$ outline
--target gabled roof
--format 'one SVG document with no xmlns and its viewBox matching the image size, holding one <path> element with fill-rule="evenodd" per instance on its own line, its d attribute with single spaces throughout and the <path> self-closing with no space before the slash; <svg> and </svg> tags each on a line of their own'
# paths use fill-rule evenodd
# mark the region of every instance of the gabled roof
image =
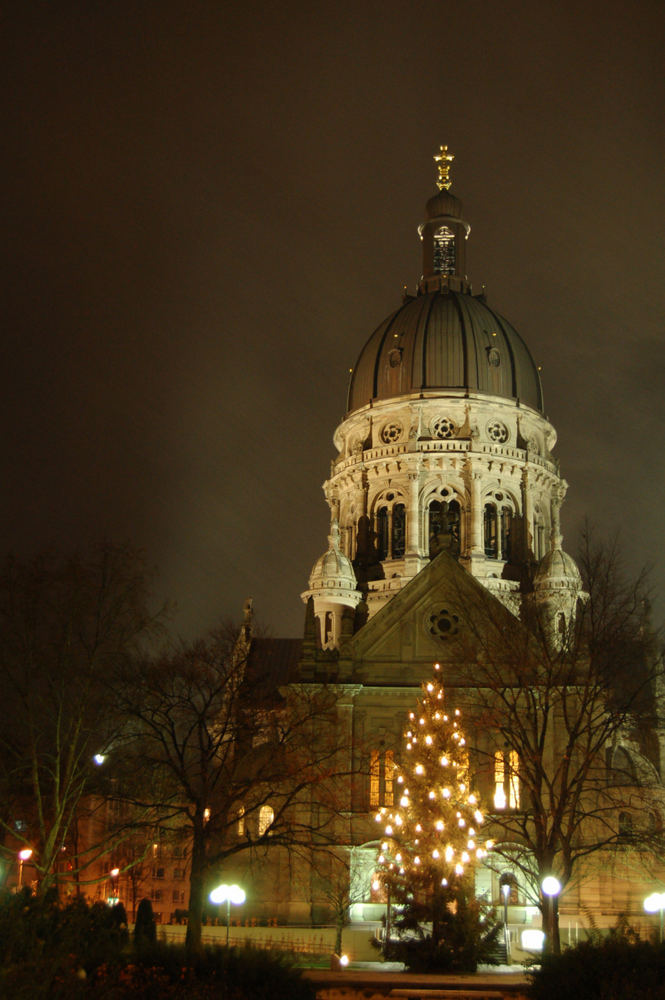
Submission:
<svg viewBox="0 0 665 1000">
<path fill-rule="evenodd" d="M 296 677 L 298 664 L 302 654 L 302 639 L 296 639 L 265 637 L 259 637 L 251 640 L 247 663 L 247 673 L 254 682 L 265 682 L 266 690 L 273 690 L 284 684 L 288 683 Z"/>
<path fill-rule="evenodd" d="M 447 673 L 457 684 L 473 683 L 472 667 L 485 621 L 500 631 L 508 629 L 526 634 L 524 627 L 498 599 L 446 552 L 441 552 L 353 636 L 340 649 L 340 669 L 344 677 L 364 684 L 419 685 L 435 661 L 448 665 Z"/>
</svg>

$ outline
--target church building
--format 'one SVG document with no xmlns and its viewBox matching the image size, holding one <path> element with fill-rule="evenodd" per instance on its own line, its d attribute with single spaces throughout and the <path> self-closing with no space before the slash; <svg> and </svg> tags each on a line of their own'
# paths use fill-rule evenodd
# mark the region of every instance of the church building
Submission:
<svg viewBox="0 0 665 1000">
<path fill-rule="evenodd" d="M 249 660 L 281 662 L 284 672 L 304 683 L 334 683 L 340 687 L 339 724 L 345 729 L 349 769 L 362 777 L 349 783 L 338 829 L 339 850 L 347 859 L 353 920 L 379 920 L 386 906 L 374 876 L 379 836 L 374 813 L 395 800 L 393 774 L 407 717 L 436 661 L 440 663 L 446 697 L 463 708 L 470 739 L 485 762 L 476 779 L 488 812 L 522 808 L 519 754 L 473 717 L 474 662 L 464 641 L 471 617 L 482 606 L 496 619 L 526 627 L 536 614 L 554 647 L 567 634 L 585 597 L 577 563 L 562 549 L 561 510 L 567 488 L 554 452 L 558 434 L 546 414 L 539 370 L 519 332 L 467 281 L 466 254 L 470 230 L 461 201 L 450 191 L 451 156 L 443 146 L 436 158 L 439 188 L 427 202 L 419 230 L 423 270 L 414 295 L 404 292 L 400 306 L 380 323 L 364 345 L 350 374 L 345 416 L 334 433 L 335 456 L 323 488 L 330 515 L 328 547 L 313 567 L 302 598 L 306 609 L 303 641 L 250 638 Z M 606 879 L 575 883 L 561 899 L 562 937 L 574 940 L 582 906 L 592 908 L 601 924 L 612 925 L 621 910 L 640 911 L 645 886 L 621 875 L 612 887 Z M 279 889 L 284 920 L 326 920 L 326 901 L 313 876 Z M 513 925 L 539 925 L 540 915 L 515 871 L 510 920 Z M 633 754 L 660 788 L 662 742 L 655 740 L 652 759 L 630 738 L 621 753 Z M 502 863 L 478 871 L 477 892 L 498 903 Z M 251 632 L 251 610 L 246 610 L 246 635 Z"/>
</svg>

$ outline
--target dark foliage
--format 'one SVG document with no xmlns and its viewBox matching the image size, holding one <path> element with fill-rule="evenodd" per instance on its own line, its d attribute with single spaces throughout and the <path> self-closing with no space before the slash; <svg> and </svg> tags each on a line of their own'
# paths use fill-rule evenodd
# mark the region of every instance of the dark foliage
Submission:
<svg viewBox="0 0 665 1000">
<path fill-rule="evenodd" d="M 108 989 L 108 996 L 142 998 L 196 1000 L 213 997 L 217 1000 L 315 1000 L 315 990 L 312 984 L 280 957 L 249 948 L 205 948 L 195 956 L 188 955 L 183 947 L 161 944 L 145 951 L 124 969 L 111 973 L 103 967 L 95 980 L 91 996 L 104 997 Z"/>
<path fill-rule="evenodd" d="M 79 901 L 63 907 L 53 897 L 37 898 L 26 892 L 4 897 L 0 902 L 0 1000 L 125 1000 L 281 1000 L 316 1000 L 314 987 L 286 962 L 265 952 L 220 948 L 206 949 L 191 962 L 183 948 L 143 941 L 142 946 L 134 951 L 129 947 L 127 929 L 119 923 L 122 915 L 119 908 L 99 903 L 91 906 Z M 152 917 L 151 907 L 144 907 L 144 914 Z"/>
<path fill-rule="evenodd" d="M 64 983 L 78 983 L 101 963 L 119 965 L 128 942 L 127 927 L 119 922 L 120 914 L 101 902 L 90 906 L 80 900 L 61 907 L 54 896 L 34 897 L 27 890 L 17 895 L 7 895 L 0 902 L 0 998 L 75 996 Z"/>
<path fill-rule="evenodd" d="M 544 955 L 541 967 L 532 972 L 528 996 L 534 1000 L 559 1000 L 563 995 L 591 1000 L 665 1000 L 665 945 L 630 939 L 615 934 L 601 942 L 585 942 L 556 956 Z"/>
<path fill-rule="evenodd" d="M 134 932 L 134 946 L 139 950 L 153 946 L 156 941 L 156 925 L 151 903 L 149 899 L 145 898 L 139 902 L 137 911 Z"/>
</svg>

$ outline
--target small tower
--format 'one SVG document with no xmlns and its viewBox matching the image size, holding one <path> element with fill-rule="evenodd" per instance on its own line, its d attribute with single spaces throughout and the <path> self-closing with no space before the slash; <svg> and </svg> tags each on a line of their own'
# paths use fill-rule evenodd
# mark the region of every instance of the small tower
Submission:
<svg viewBox="0 0 665 1000">
<path fill-rule="evenodd" d="M 538 565 L 534 578 L 534 595 L 535 603 L 542 625 L 549 640 L 554 648 L 561 648 L 575 620 L 578 600 L 583 599 L 588 595 L 583 593 L 581 574 L 573 558 L 565 552 L 559 545 L 543 557 Z"/>
<path fill-rule="evenodd" d="M 300 595 L 305 603 L 313 597 L 314 614 L 318 625 L 320 645 L 322 649 L 333 649 L 338 647 L 342 636 L 342 620 L 346 609 L 355 610 L 363 595 L 358 591 L 356 577 L 350 559 L 340 551 L 340 533 L 337 520 L 333 518 L 328 538 L 329 548 L 315 563 L 309 578 L 309 589 Z"/>
</svg>

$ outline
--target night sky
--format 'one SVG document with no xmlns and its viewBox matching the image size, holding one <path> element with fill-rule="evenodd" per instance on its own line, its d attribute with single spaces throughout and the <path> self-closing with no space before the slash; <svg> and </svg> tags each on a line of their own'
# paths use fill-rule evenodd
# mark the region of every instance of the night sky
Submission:
<svg viewBox="0 0 665 1000">
<path fill-rule="evenodd" d="M 653 561 L 657 585 L 664 591 L 665 426 L 664 422 L 665 4 L 528 2 L 236 3 L 17 2 L 3 18 L 3 253 L 5 345 L 1 393 L 5 477 L 0 510 L 0 551 L 27 555 L 45 546 L 68 550 L 102 537 L 139 544 L 158 571 L 157 591 L 179 604 L 174 627 L 189 637 L 240 611 L 245 597 L 253 595 L 257 617 L 277 635 L 300 635 L 308 572 L 327 544 L 328 516 L 321 488 L 335 453 L 331 435 L 343 415 L 348 371 L 374 328 L 400 304 L 403 284 L 413 291 L 422 265 L 416 228 L 435 189 L 434 153 L 442 142 L 454 153 L 453 188 L 472 227 L 467 260 L 475 292 L 486 284 L 489 304 L 516 325 L 543 371 L 546 411 L 559 432 L 557 454 L 570 487 L 563 513 L 564 545 L 574 553 L 577 529 L 587 514 L 603 535 L 619 529 L 631 569 Z"/>
</svg>

